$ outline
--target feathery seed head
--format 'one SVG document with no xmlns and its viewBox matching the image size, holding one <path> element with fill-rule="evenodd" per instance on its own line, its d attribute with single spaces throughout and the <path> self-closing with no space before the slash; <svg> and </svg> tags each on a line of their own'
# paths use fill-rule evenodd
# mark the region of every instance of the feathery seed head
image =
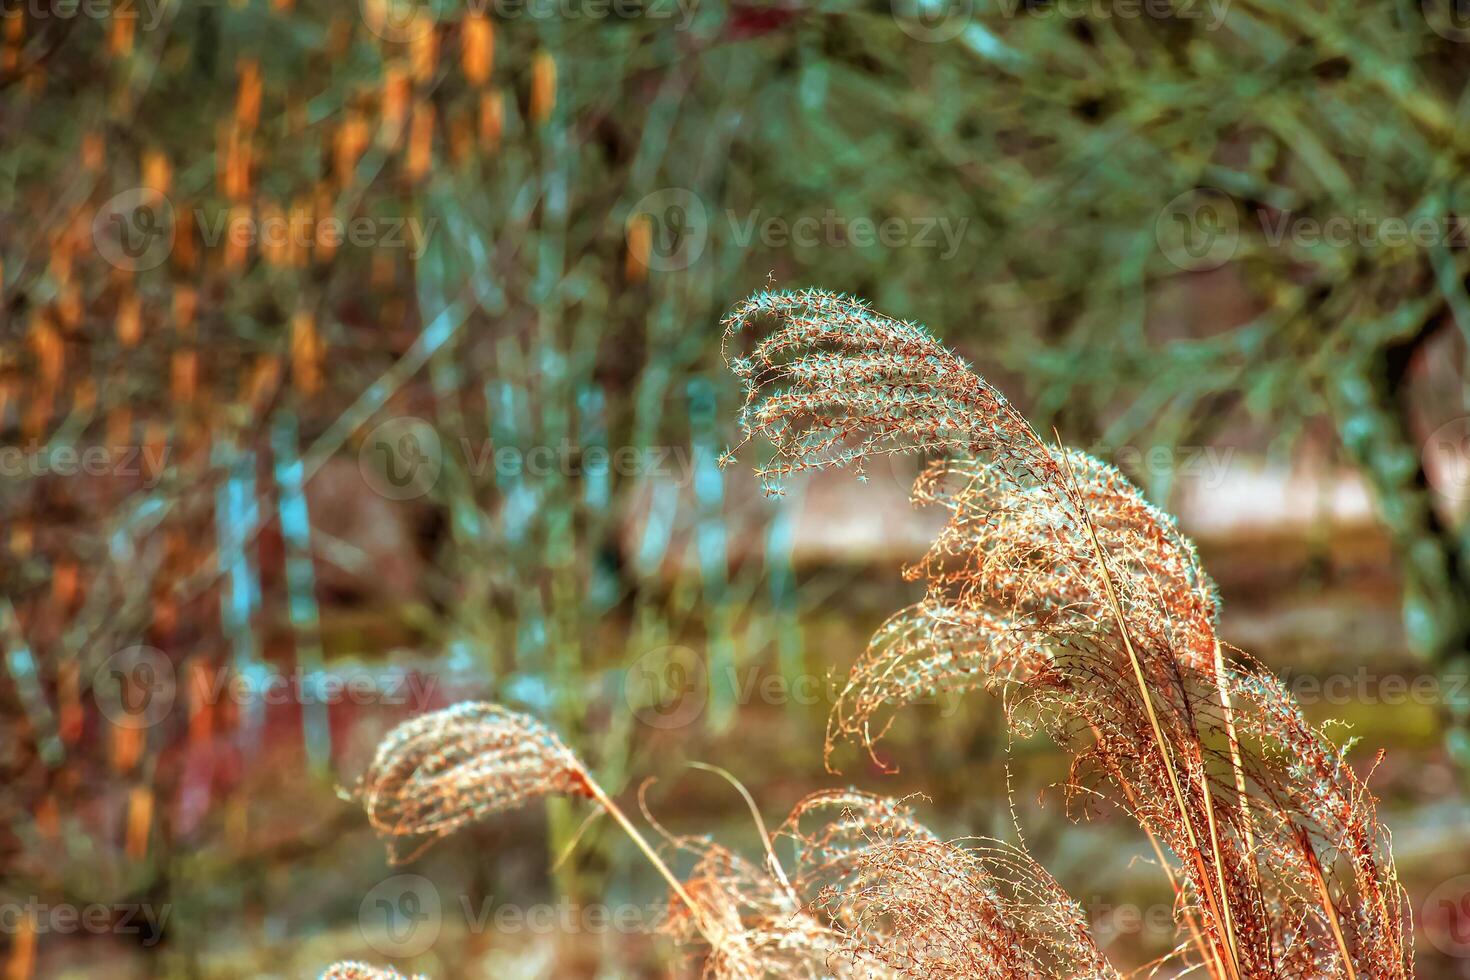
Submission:
<svg viewBox="0 0 1470 980">
<path fill-rule="evenodd" d="M 418 840 L 410 855 L 465 825 L 547 796 L 591 797 L 589 777 L 582 763 L 547 726 L 531 717 L 492 703 L 466 702 L 409 720 L 395 728 L 384 740 L 356 790 L 376 831 L 387 837 L 395 861 L 408 858 L 398 850 L 401 841 Z"/>
</svg>

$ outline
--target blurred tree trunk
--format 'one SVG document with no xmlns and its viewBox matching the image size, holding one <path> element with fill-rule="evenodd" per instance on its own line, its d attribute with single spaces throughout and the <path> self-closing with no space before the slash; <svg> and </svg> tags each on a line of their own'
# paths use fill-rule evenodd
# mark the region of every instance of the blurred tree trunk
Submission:
<svg viewBox="0 0 1470 980">
<path fill-rule="evenodd" d="M 1442 678 L 1460 678 L 1470 673 L 1470 557 L 1459 529 L 1448 523 L 1436 508 L 1436 500 L 1425 470 L 1423 441 L 1413 432 L 1405 382 L 1414 356 L 1442 320 L 1436 315 L 1415 335 L 1384 347 L 1365 357 L 1359 366 L 1345 365 L 1329 392 L 1330 410 L 1341 442 L 1372 488 L 1381 520 L 1401 566 L 1405 627 L 1411 648 L 1435 666 Z M 1441 683 L 1442 709 L 1449 717 L 1449 748 L 1461 766 L 1470 768 L 1470 703 L 1458 683 Z"/>
</svg>

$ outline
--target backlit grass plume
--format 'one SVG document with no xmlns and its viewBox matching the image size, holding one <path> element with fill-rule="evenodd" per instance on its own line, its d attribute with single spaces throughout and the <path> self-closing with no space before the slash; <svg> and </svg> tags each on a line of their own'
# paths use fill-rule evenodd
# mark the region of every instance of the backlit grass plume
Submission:
<svg viewBox="0 0 1470 980">
<path fill-rule="evenodd" d="M 694 860 L 684 885 L 715 930 L 716 942 L 711 942 L 689 908 L 673 902 L 660 931 L 672 938 L 703 977 L 713 980 L 760 980 L 771 976 L 805 980 L 841 980 L 870 974 L 855 972 L 855 958 L 841 955 L 842 936 L 806 910 L 803 899 L 777 863 L 758 864 L 708 838 L 665 835 L 670 847 Z"/>
<path fill-rule="evenodd" d="M 543 724 L 497 705 L 469 702 L 406 722 L 388 736 L 358 790 L 380 829 L 392 835 L 437 837 L 470 821 L 559 792 L 591 798 L 615 818 L 670 886 L 670 901 L 659 930 L 677 944 L 698 974 L 708 980 L 879 980 L 939 977 L 1113 977 L 1089 935 L 1081 911 L 1024 851 L 992 840 L 945 842 L 919 824 L 905 804 L 854 792 L 815 793 L 797 804 L 776 835 L 794 842 L 795 860 L 787 871 L 751 802 L 766 852 L 757 863 L 707 838 L 671 834 L 649 816 L 672 858 L 683 858 L 689 870 L 680 878 L 566 747 Z M 332 980 L 395 977 L 357 963 L 343 963 L 325 975 Z M 422 792 L 432 807 L 401 799 Z"/>
<path fill-rule="evenodd" d="M 897 976 L 921 978 L 1116 978 L 1087 929 L 1084 912 L 1023 849 L 990 839 L 943 841 L 919 823 L 904 803 L 849 791 L 812 794 L 796 806 L 782 831 L 797 842 L 798 883 L 842 938 L 841 950 L 857 964 L 884 966 Z"/>
<path fill-rule="evenodd" d="M 582 764 L 552 731 L 538 721 L 495 704 L 467 702 L 402 723 L 384 739 L 357 790 L 373 827 L 387 838 L 395 860 L 407 860 L 422 847 L 470 823 L 548 796 L 593 797 L 591 780 Z M 403 852 L 404 841 L 416 846 Z"/>
<path fill-rule="evenodd" d="M 384 738 L 356 791 L 375 829 L 389 838 L 389 852 L 395 861 L 407 860 L 437 840 L 470 823 L 553 795 L 594 799 L 619 824 L 665 878 L 701 927 L 706 927 L 704 912 L 622 811 L 554 732 L 533 717 L 487 702 L 464 702 L 403 722 Z M 407 857 L 398 850 L 398 842 L 405 838 L 423 841 Z"/>
<path fill-rule="evenodd" d="M 801 904 L 775 864 L 775 878 L 719 847 L 665 835 L 676 848 L 697 853 L 697 860 L 687 882 L 681 880 L 577 758 L 550 729 L 530 716 L 490 703 L 466 702 L 407 721 L 386 736 L 356 791 L 377 831 L 389 838 L 390 853 L 399 860 L 398 843 L 405 839 L 422 841 L 412 854 L 468 823 L 554 795 L 592 799 L 615 820 L 668 884 L 672 896 L 665 931 L 704 958 L 704 975 L 731 980 L 756 980 L 769 976 L 822 976 L 798 972 L 795 965 L 830 951 L 829 932 L 801 913 Z"/>
<path fill-rule="evenodd" d="M 320 980 L 427 980 L 420 975 L 406 976 L 388 967 L 376 967 L 356 961 L 344 961 L 330 965 L 322 975 Z"/>
<path fill-rule="evenodd" d="M 1139 822 L 1161 857 L 1176 892 L 1191 963 L 1218 977 L 1405 977 L 1411 971 L 1402 894 L 1370 794 L 1335 746 L 1310 725 L 1271 674 L 1242 659 L 1226 659 L 1216 632 L 1218 601 L 1189 541 L 1116 470 L 1082 453 L 1048 445 L 1004 397 L 915 324 L 893 320 L 848 297 L 810 291 L 761 294 L 738 306 L 726 320 L 726 357 L 747 393 L 740 419 L 746 438 L 768 439 L 775 454 L 758 472 L 776 493 L 782 478 L 806 470 L 863 463 L 875 454 L 922 450 L 942 456 L 916 481 L 914 498 L 948 508 L 950 520 L 927 554 L 906 573 L 928 585 L 925 599 L 889 619 L 856 664 L 829 725 L 828 748 L 850 736 L 871 747 L 886 729 L 888 710 L 941 690 L 985 688 L 1003 696 L 1013 728 L 1046 731 L 1073 756 L 1071 786 L 1103 789 Z"/>
</svg>

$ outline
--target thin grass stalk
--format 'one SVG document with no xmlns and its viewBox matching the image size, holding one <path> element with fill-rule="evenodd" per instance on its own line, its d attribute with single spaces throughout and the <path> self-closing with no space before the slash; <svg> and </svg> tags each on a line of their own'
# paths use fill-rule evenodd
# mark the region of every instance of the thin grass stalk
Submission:
<svg viewBox="0 0 1470 980">
<path fill-rule="evenodd" d="M 689 909 L 701 934 L 713 946 L 717 945 L 714 931 L 708 922 L 700 905 L 694 901 L 677 877 L 638 830 L 595 780 L 589 776 L 586 780 L 587 788 L 593 799 L 609 813 L 669 885 L 671 889 Z"/>
<path fill-rule="evenodd" d="M 1183 914 L 1194 945 L 1204 960 L 1212 977 L 1222 977 L 1226 974 L 1214 945 L 1206 942 L 1192 911 L 1185 904 Z M 1144 832 L 1176 899 L 1183 899 L 1183 888 L 1176 877 L 1161 845 L 1152 829 L 1141 821 L 1139 825 Z M 1116 783 L 1120 786 L 1129 805 L 1136 811 L 1140 810 L 1139 801 L 1131 786 L 1117 773 L 1114 765 Z M 1103 737 L 1094 724 L 1092 729 L 1098 739 Z"/>
<path fill-rule="evenodd" d="M 1217 635 L 1214 641 L 1213 651 L 1216 680 L 1230 752 L 1233 773 L 1242 815 L 1242 827 L 1247 859 L 1247 869 L 1254 880 L 1256 872 L 1254 856 L 1255 844 L 1245 776 L 1235 722 L 1233 703 L 1226 680 L 1226 672 L 1221 644 Z"/>
<path fill-rule="evenodd" d="M 1306 831 L 1299 828 L 1300 841 L 1323 907 L 1336 944 L 1341 954 L 1348 980 L 1356 980 L 1356 974 L 1331 894 L 1324 877 L 1319 859 Z"/>
<path fill-rule="evenodd" d="M 693 761 L 687 764 L 692 768 L 712 773 L 726 780 L 739 793 L 746 804 L 762 843 L 769 869 L 791 900 L 794 908 L 800 908 L 801 902 L 791 882 L 777 856 L 768 829 L 750 792 L 732 773 L 722 767 L 697 761 Z"/>
<path fill-rule="evenodd" d="M 1106 594 L 1132 668 L 1175 801 L 1180 813 L 1183 826 L 1194 852 L 1191 856 L 1197 867 L 1205 896 L 1217 920 L 1225 925 L 1228 975 L 1240 980 L 1240 973 L 1223 881 L 1218 902 L 1209 884 L 1209 874 L 1204 865 L 1201 849 L 1174 768 L 1174 763 L 1161 729 L 1141 662 L 1132 644 L 1127 624 L 1106 563 L 1106 558 L 1089 513 L 1081 495 L 1077 493 L 1079 511 L 1097 559 Z M 1063 456 L 1074 490 L 1078 485 L 1070 459 Z M 1217 841 L 1212 841 L 1212 854 L 1218 870 L 1222 863 Z"/>
</svg>

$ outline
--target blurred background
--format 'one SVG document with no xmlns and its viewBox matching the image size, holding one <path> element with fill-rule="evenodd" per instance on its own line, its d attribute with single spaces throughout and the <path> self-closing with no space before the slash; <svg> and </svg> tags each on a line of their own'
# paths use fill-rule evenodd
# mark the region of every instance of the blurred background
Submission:
<svg viewBox="0 0 1470 980">
<path fill-rule="evenodd" d="M 1129 968 L 1173 945 L 1168 889 L 1131 822 L 1062 800 L 1066 762 L 1047 742 L 1009 742 L 993 701 L 945 701 L 901 714 L 880 768 L 854 751 L 821 765 L 826 709 L 873 627 L 915 596 L 900 575 L 939 524 L 906 504 L 917 459 L 793 481 L 783 498 L 764 497 L 746 458 L 721 471 L 741 394 L 721 363 L 719 317 L 752 291 L 820 285 L 928 325 L 1013 398 L 1035 424 L 1118 465 L 1195 535 L 1225 598 L 1224 636 L 1280 671 L 1314 719 L 1338 719 L 1382 807 L 1414 911 L 1420 977 L 1470 977 L 1470 526 L 1470 433 L 1465 354 L 1470 322 L 1470 8 L 1460 0 L 775 0 L 5 0 L 0 39 L 0 960 L 7 977 L 307 977 L 349 955 L 447 978 L 665 976 L 672 968 L 653 926 L 660 886 L 612 826 L 563 801 L 492 822 L 393 869 L 357 807 L 341 798 L 396 721 L 468 697 L 499 699 L 548 719 L 631 807 L 646 776 L 648 808 L 669 828 L 757 847 L 749 812 L 733 788 L 688 760 L 725 765 L 776 822 L 804 792 L 837 785 L 928 795 L 919 812 L 944 833 L 1014 836 L 1012 805 L 1032 851 L 1083 904 L 1113 962 Z"/>
</svg>

